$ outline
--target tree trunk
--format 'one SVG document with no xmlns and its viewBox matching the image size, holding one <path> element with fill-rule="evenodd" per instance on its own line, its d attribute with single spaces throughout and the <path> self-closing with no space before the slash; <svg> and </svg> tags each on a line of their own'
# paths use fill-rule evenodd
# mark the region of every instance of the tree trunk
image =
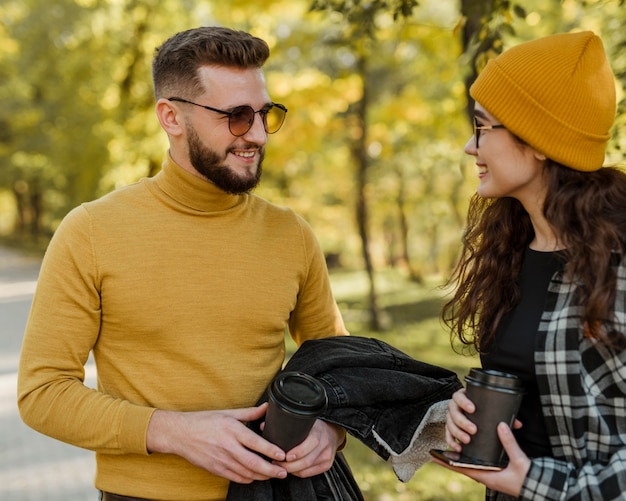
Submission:
<svg viewBox="0 0 626 501">
<path fill-rule="evenodd" d="M 405 265 L 411 280 L 417 283 L 423 283 L 423 275 L 413 266 L 409 249 L 409 239 L 408 235 L 409 231 L 409 224 L 406 212 L 406 205 L 405 203 L 406 197 L 404 185 L 404 175 L 401 167 L 397 167 L 396 172 L 398 177 L 399 187 L 396 201 L 398 212 L 400 232 L 400 250 L 401 258 Z"/>
<path fill-rule="evenodd" d="M 30 190 L 29 198 L 31 214 L 31 235 L 35 240 L 38 239 L 42 231 L 42 227 L 41 223 L 43 210 L 42 201 L 43 197 L 37 181 L 33 181 L 29 186 Z"/>
<path fill-rule="evenodd" d="M 377 332 L 382 330 L 375 282 L 374 269 L 369 248 L 368 211 L 366 189 L 367 182 L 368 160 L 366 150 L 368 97 L 367 86 L 367 64 L 365 56 L 361 56 L 358 62 L 358 69 L 363 85 L 363 96 L 357 104 L 353 115 L 355 120 L 358 133 L 353 141 L 352 154 L 355 161 L 357 171 L 356 176 L 357 186 L 356 218 L 362 245 L 362 254 L 370 287 L 369 292 L 370 326 L 372 330 Z"/>
<path fill-rule="evenodd" d="M 465 19 L 465 23 L 462 32 L 462 45 L 463 53 L 468 53 L 470 45 L 476 35 L 480 32 L 484 25 L 484 21 L 493 15 L 498 11 L 494 0 L 461 0 L 461 12 Z M 469 89 L 476 78 L 478 73 L 476 63 L 479 55 L 496 46 L 501 39 L 499 31 L 493 31 L 489 30 L 485 36 L 480 42 L 479 46 L 471 59 L 471 71 L 465 79 L 465 85 L 467 100 L 467 110 L 468 117 L 471 123 L 473 122 L 474 112 L 474 102 L 469 93 Z"/>
</svg>

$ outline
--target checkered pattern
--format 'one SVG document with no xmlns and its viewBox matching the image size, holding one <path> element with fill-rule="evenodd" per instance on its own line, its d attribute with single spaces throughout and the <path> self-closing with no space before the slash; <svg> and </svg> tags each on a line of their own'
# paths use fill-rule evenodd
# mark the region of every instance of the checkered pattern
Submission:
<svg viewBox="0 0 626 501">
<path fill-rule="evenodd" d="M 519 499 L 526 500 L 623 500 L 626 496 L 626 350 L 616 353 L 599 342 L 584 336 L 580 316 L 581 310 L 575 299 L 575 285 L 562 279 L 558 273 L 550 284 L 547 304 L 539 328 L 535 358 L 537 376 L 547 429 L 555 458 L 541 458 L 533 460 Z M 626 264 L 623 259 L 617 266 L 617 291 L 615 305 L 617 328 L 624 334 L 626 322 Z M 487 499 L 496 499 L 495 493 L 490 493 Z"/>
</svg>

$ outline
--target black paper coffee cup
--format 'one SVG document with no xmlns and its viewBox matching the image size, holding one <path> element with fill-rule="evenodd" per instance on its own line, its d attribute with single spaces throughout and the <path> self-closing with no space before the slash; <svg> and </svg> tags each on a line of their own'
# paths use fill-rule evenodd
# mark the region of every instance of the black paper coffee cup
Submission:
<svg viewBox="0 0 626 501">
<path fill-rule="evenodd" d="M 501 443 L 497 435 L 497 426 L 500 422 L 504 422 L 512 426 L 520 406 L 524 391 L 521 379 L 514 375 L 494 370 L 473 368 L 465 378 L 467 396 L 475 405 L 475 413 L 466 415 L 477 427 L 477 433 L 473 435 L 469 444 L 463 445 L 462 456 L 467 460 L 488 465 L 503 465 L 505 461 L 505 454 Z"/>
<path fill-rule="evenodd" d="M 296 372 L 283 372 L 276 377 L 268 389 L 269 405 L 266 416 L 263 437 L 269 441 L 277 445 L 285 452 L 290 450 L 306 438 L 316 418 L 322 414 L 327 406 L 327 396 L 324 388 L 318 380 L 307 374 Z"/>
</svg>

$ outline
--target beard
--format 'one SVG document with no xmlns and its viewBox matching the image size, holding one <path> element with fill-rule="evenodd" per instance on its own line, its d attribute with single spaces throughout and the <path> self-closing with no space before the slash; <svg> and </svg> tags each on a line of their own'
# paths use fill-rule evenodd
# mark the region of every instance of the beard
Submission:
<svg viewBox="0 0 626 501">
<path fill-rule="evenodd" d="M 224 156 L 220 156 L 216 151 L 204 145 L 193 127 L 188 126 L 187 131 L 190 162 L 196 171 L 219 188 L 227 193 L 236 195 L 249 192 L 257 186 L 260 180 L 262 171 L 262 164 L 264 157 L 264 147 L 258 150 L 259 159 L 256 172 L 245 176 L 239 175 L 228 166 L 224 162 L 230 150 L 226 151 Z"/>
</svg>

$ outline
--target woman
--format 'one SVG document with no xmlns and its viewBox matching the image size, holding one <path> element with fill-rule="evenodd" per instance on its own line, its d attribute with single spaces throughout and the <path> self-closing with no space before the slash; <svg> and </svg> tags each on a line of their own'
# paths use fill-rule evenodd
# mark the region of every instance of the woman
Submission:
<svg viewBox="0 0 626 501">
<path fill-rule="evenodd" d="M 470 204 L 461 260 L 449 281 L 456 289 L 441 315 L 455 337 L 479 351 L 483 367 L 516 374 L 524 380 L 526 393 L 513 430 L 501 422 L 497 432 L 510 461 L 503 471 L 491 472 L 449 467 L 486 485 L 488 499 L 559 499 L 600 500 L 622 499 L 626 490 L 626 267 L 625 255 L 626 223 L 626 175 L 616 168 L 602 167 L 616 109 L 615 82 L 600 39 L 590 32 L 554 35 L 518 45 L 489 62 L 470 89 L 475 105 L 474 135 L 465 146 L 465 152 L 475 157 L 479 175 L 479 187 Z M 460 453 L 477 429 L 468 418 L 476 408 L 460 389 L 449 404 L 445 438 L 451 449 Z"/>
</svg>

